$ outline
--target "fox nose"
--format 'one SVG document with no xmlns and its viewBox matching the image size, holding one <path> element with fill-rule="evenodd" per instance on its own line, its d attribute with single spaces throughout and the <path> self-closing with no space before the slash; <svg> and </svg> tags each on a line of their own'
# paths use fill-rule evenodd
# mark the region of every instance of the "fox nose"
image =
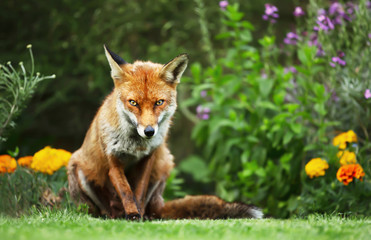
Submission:
<svg viewBox="0 0 371 240">
<path fill-rule="evenodd" d="M 147 126 L 144 130 L 145 135 L 148 137 L 152 137 L 154 135 L 155 131 L 151 126 Z"/>
</svg>

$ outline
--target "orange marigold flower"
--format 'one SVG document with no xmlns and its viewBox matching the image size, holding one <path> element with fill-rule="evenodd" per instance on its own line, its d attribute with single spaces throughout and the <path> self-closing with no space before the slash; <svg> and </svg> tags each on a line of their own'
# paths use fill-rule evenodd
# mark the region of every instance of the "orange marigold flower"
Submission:
<svg viewBox="0 0 371 240">
<path fill-rule="evenodd" d="M 342 133 L 333 138 L 333 144 L 334 146 L 338 146 L 339 149 L 343 150 L 346 148 L 347 144 L 348 143 L 357 142 L 357 136 L 354 132 L 353 130 L 349 130 L 349 131 Z"/>
<path fill-rule="evenodd" d="M 350 165 L 345 165 L 339 168 L 339 169 L 337 173 L 337 179 L 345 185 L 347 185 L 354 180 L 352 179 L 355 178 L 356 178 L 362 181 L 365 174 L 362 167 L 358 164 L 348 164 Z"/>
<path fill-rule="evenodd" d="M 340 160 L 340 164 L 342 165 L 351 164 L 355 164 L 356 162 L 356 154 L 353 152 L 347 151 L 347 150 L 345 151 L 339 151 L 337 154 L 337 156 Z"/>
<path fill-rule="evenodd" d="M 19 165 L 25 167 L 30 167 L 31 163 L 33 159 L 33 156 L 24 156 L 26 157 L 22 157 L 17 160 L 18 164 Z"/>
<path fill-rule="evenodd" d="M 36 171 L 39 171 L 51 175 L 62 167 L 67 165 L 70 158 L 72 154 L 69 152 L 65 150 L 61 149 L 55 149 L 48 146 L 43 149 L 39 151 L 33 156 L 33 160 L 30 167 Z"/>
<path fill-rule="evenodd" d="M 311 178 L 315 177 L 324 176 L 325 174 L 325 170 L 329 168 L 328 162 L 320 158 L 315 158 L 313 159 L 312 159 L 306 164 L 305 169 L 306 174 Z"/>
<path fill-rule="evenodd" d="M 17 167 L 17 165 L 16 160 L 9 155 L 0 155 L 0 173 L 10 173 L 14 172 Z"/>
</svg>

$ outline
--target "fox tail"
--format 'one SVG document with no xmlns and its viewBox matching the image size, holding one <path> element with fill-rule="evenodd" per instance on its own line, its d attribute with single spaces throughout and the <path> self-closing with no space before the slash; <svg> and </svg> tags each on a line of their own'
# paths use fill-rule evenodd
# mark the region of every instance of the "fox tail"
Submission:
<svg viewBox="0 0 371 240">
<path fill-rule="evenodd" d="M 240 218 L 263 218 L 264 214 L 263 214 L 262 210 L 255 206 L 237 202 L 227 202 L 215 196 L 203 195 L 198 196 L 186 196 L 185 198 L 173 200 L 165 203 L 165 204 L 161 211 L 161 219 L 217 219 Z"/>
</svg>

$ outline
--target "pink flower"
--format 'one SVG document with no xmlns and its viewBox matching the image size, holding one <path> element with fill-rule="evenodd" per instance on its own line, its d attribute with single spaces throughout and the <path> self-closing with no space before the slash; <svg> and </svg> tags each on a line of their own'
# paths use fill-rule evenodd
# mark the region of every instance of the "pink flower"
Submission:
<svg viewBox="0 0 371 240">
<path fill-rule="evenodd" d="M 227 2 L 229 1 L 221 1 L 220 0 L 219 5 L 222 10 L 225 10 L 229 3 Z"/>
<path fill-rule="evenodd" d="M 271 4 L 265 4 L 265 14 L 262 16 L 263 20 L 270 21 L 271 23 L 275 23 L 277 18 L 279 17 L 278 13 L 278 8 L 275 6 Z"/>
<path fill-rule="evenodd" d="M 302 8 L 298 6 L 299 7 L 296 7 L 293 14 L 295 15 L 293 16 L 299 17 L 305 15 L 305 13 Z"/>
<path fill-rule="evenodd" d="M 365 98 L 367 99 L 371 98 L 371 93 L 370 89 L 366 89 L 364 95 Z"/>
<path fill-rule="evenodd" d="M 289 66 L 291 67 L 285 67 L 284 69 L 284 73 L 289 73 L 290 72 L 294 74 L 298 73 L 297 69 L 293 66 Z"/>
<path fill-rule="evenodd" d="M 208 120 L 210 116 L 210 112 L 211 112 L 210 108 L 201 106 L 200 104 L 199 106 L 197 106 L 196 110 L 197 114 L 197 117 L 202 120 Z"/>
<path fill-rule="evenodd" d="M 326 16 L 325 15 L 321 15 L 317 17 L 317 22 L 318 26 L 316 26 L 313 28 L 315 31 L 324 30 L 326 33 L 329 29 L 330 30 L 334 29 L 334 26 L 330 19 Z"/>
<path fill-rule="evenodd" d="M 200 92 L 200 96 L 203 98 L 205 98 L 207 95 L 207 91 L 203 90 Z"/>
<path fill-rule="evenodd" d="M 288 33 L 287 34 L 285 40 L 284 38 L 284 43 L 290 45 L 296 45 L 298 40 L 299 40 L 299 36 L 296 33 L 290 32 Z"/>
</svg>

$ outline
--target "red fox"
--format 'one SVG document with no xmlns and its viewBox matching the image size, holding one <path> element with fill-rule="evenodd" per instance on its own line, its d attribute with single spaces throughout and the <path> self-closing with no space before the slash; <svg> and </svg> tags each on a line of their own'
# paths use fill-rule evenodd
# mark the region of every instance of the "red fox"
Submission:
<svg viewBox="0 0 371 240">
<path fill-rule="evenodd" d="M 114 84 L 113 92 L 107 96 L 92 122 L 81 147 L 73 153 L 68 165 L 68 171 L 69 191 L 73 200 L 77 204 L 83 203 L 89 205 L 89 212 L 95 215 L 116 218 L 124 217 L 129 220 L 150 219 L 158 219 L 196 218 L 203 219 L 236 218 L 263 218 L 262 211 L 256 207 L 240 203 L 228 203 L 215 196 L 188 196 L 183 199 L 174 200 L 165 203 L 162 197 L 167 177 L 174 166 L 173 158 L 166 144 L 167 136 L 173 115 L 177 106 L 176 98 L 177 94 L 176 89 L 182 75 L 188 65 L 188 55 L 183 53 L 164 65 L 150 62 L 137 61 L 132 64 L 128 63 L 104 45 L 105 54 L 111 69 L 111 74 Z"/>
</svg>

